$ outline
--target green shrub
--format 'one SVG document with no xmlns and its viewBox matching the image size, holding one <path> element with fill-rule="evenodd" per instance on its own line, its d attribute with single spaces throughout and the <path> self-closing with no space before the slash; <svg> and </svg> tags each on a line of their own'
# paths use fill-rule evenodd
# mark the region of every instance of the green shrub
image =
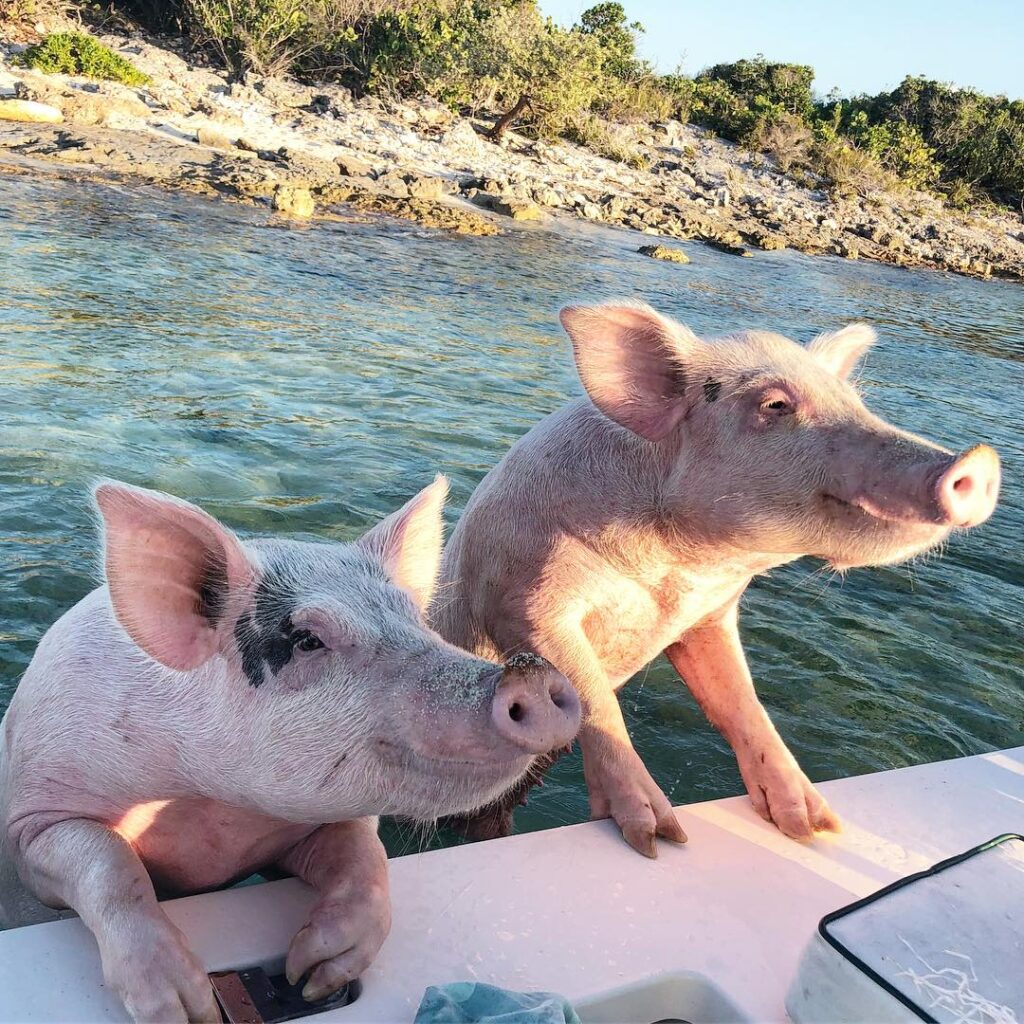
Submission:
<svg viewBox="0 0 1024 1024">
<path fill-rule="evenodd" d="M 336 35 L 326 62 L 342 68 L 348 83 L 371 91 L 403 95 L 426 93 L 456 108 L 478 111 L 508 109 L 525 95 L 531 101 L 523 124 L 537 135 L 552 137 L 563 133 L 572 122 L 618 98 L 624 102 L 649 103 L 637 83 L 624 83 L 606 70 L 607 54 L 599 32 L 560 28 L 542 16 L 534 0 L 449 0 L 445 3 L 417 3 L 400 10 L 383 12 L 349 27 Z"/>
<path fill-rule="evenodd" d="M 309 20 L 305 0 L 180 0 L 193 37 L 201 44 L 213 49 L 228 69 L 237 74 L 250 70 L 260 74 L 273 74 L 289 70 L 300 57 L 315 45 L 308 32 Z"/>
<path fill-rule="evenodd" d="M 788 173 L 795 168 L 808 166 L 810 159 L 810 150 L 813 137 L 811 130 L 803 119 L 787 114 L 776 119 L 763 122 L 754 129 L 747 141 L 748 145 L 756 152 L 764 152 L 771 156 L 783 173 Z"/>
<path fill-rule="evenodd" d="M 840 133 L 832 121 L 821 120 L 815 123 L 813 131 L 814 141 L 810 148 L 808 164 L 810 169 L 821 177 L 833 193 L 839 196 L 867 195 L 870 191 L 892 189 L 897 183 L 896 177 L 884 169 L 875 156 L 854 144 L 846 137 Z"/>
<path fill-rule="evenodd" d="M 39 43 L 28 48 L 21 56 L 22 63 L 45 73 L 61 73 L 71 75 L 81 75 L 101 79 L 117 81 L 130 86 L 144 85 L 150 81 L 149 76 L 138 70 L 127 60 L 88 35 L 81 33 L 62 32 L 48 35 Z"/>
<path fill-rule="evenodd" d="M 927 144 L 918 128 L 903 119 L 872 121 L 867 109 L 856 101 L 850 102 L 839 101 L 827 107 L 828 122 L 837 133 L 841 134 L 877 161 L 882 167 L 891 172 L 906 186 L 918 189 L 932 188 L 939 179 L 942 167 L 935 159 L 935 150 Z"/>
<path fill-rule="evenodd" d="M 677 115 L 679 103 L 674 93 L 663 85 L 660 78 L 643 78 L 634 82 L 622 83 L 621 88 L 612 91 L 598 101 L 603 116 L 608 120 L 624 123 L 649 123 L 665 121 Z"/>
<path fill-rule="evenodd" d="M 617 130 L 595 115 L 589 114 L 570 120 L 565 127 L 564 135 L 568 140 L 584 146 L 598 155 L 610 160 L 627 165 L 635 169 L 648 169 L 649 162 L 630 140 L 624 136 L 624 129 Z"/>
<path fill-rule="evenodd" d="M 854 133 L 860 132 L 874 148 L 883 150 L 882 159 L 910 182 L 944 190 L 953 205 L 975 202 L 985 194 L 1016 205 L 1024 192 L 1024 101 L 989 96 L 918 77 L 908 77 L 892 92 L 826 104 L 821 109 L 821 117 L 838 117 Z"/>
<path fill-rule="evenodd" d="M 123 15 L 154 33 L 162 33 L 181 34 L 185 18 L 181 0 L 108 0 L 111 10 Z"/>
<path fill-rule="evenodd" d="M 694 81 L 689 103 L 689 120 L 733 141 L 741 141 L 749 135 L 756 125 L 756 117 L 749 104 L 738 96 L 724 81 L 698 78 Z"/>
<path fill-rule="evenodd" d="M 813 109 L 811 88 L 815 72 L 808 66 L 770 62 L 761 54 L 751 59 L 743 59 L 736 62 L 716 65 L 700 73 L 697 77 L 698 82 L 720 82 L 747 107 L 778 107 L 787 114 L 808 119 Z"/>
</svg>

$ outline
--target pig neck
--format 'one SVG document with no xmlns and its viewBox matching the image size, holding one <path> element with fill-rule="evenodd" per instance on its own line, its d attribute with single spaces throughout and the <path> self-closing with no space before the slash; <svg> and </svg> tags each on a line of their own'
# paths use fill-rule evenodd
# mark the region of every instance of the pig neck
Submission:
<svg viewBox="0 0 1024 1024">
<path fill-rule="evenodd" d="M 198 670 L 182 674 L 170 674 L 164 685 L 174 686 L 176 699 L 189 712 L 163 715 L 157 730 L 168 737 L 177 756 L 164 767 L 163 778 L 168 797 L 208 799 L 259 816 L 290 820 L 287 807 L 270 807 L 254 778 L 253 762 L 278 738 L 267 732 L 269 703 L 275 700 L 268 687 L 255 688 L 247 683 L 235 650 L 214 657 Z"/>
<path fill-rule="evenodd" d="M 801 553 L 753 551 L 736 538 L 715 529 L 714 509 L 688 495 L 687 481 L 698 479 L 704 468 L 688 452 L 676 432 L 660 442 L 648 442 L 602 417 L 589 402 L 576 408 L 578 423 L 586 432 L 599 431 L 603 458 L 587 461 L 590 472 L 599 474 L 588 489 L 595 497 L 593 521 L 602 523 L 588 540 L 607 562 L 634 574 L 654 565 L 671 566 L 687 575 L 713 574 L 742 581 L 801 557 Z"/>
</svg>

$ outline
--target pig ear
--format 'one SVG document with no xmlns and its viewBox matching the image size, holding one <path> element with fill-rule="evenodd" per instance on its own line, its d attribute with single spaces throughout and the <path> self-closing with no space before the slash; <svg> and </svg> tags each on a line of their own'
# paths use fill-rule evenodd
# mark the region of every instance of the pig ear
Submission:
<svg viewBox="0 0 1024 1024">
<path fill-rule="evenodd" d="M 876 342 L 876 333 L 872 327 L 862 323 L 854 323 L 837 331 L 820 335 L 810 342 L 808 350 L 816 360 L 837 377 L 844 380 L 848 378 L 867 351 Z"/>
<path fill-rule="evenodd" d="M 381 562 L 393 582 L 410 593 L 422 611 L 426 611 L 433 595 L 439 572 L 443 538 L 442 512 L 448 489 L 448 480 L 439 474 L 432 484 L 424 489 L 399 510 L 391 514 L 361 538 L 359 543 Z"/>
<path fill-rule="evenodd" d="M 166 667 L 183 671 L 199 667 L 218 651 L 232 624 L 228 620 L 229 597 L 247 584 L 253 572 L 236 536 L 197 507 L 164 494 L 106 480 L 95 487 L 92 495 L 103 521 L 105 573 L 115 614 L 124 629 L 141 649 Z"/>
<path fill-rule="evenodd" d="M 645 305 L 606 304 L 593 307 L 567 307 L 560 312 L 560 319 L 573 344 L 575 360 L 582 382 L 595 406 L 609 418 L 646 439 L 656 441 L 666 436 L 685 416 L 688 407 L 684 397 L 686 379 L 683 364 L 689 351 L 701 343 L 688 329 L 663 317 Z"/>
</svg>

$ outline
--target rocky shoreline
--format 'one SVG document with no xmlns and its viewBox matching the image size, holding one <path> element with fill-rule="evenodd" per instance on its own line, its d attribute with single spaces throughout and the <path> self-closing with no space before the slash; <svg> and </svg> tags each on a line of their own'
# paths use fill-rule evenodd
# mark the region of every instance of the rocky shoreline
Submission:
<svg viewBox="0 0 1024 1024">
<path fill-rule="evenodd" d="M 1008 210 L 985 215 L 953 211 L 929 194 L 876 192 L 850 199 L 833 199 L 823 190 L 796 183 L 764 157 L 747 152 L 700 129 L 676 122 L 619 129 L 623 144 L 642 158 L 643 168 L 613 162 L 575 144 L 536 142 L 510 131 L 498 146 L 484 138 L 489 122 L 461 118 L 433 101 L 385 103 L 373 97 L 355 98 L 338 85 L 307 86 L 285 78 L 265 78 L 234 82 L 216 70 L 191 63 L 183 41 L 99 34 L 99 39 L 151 77 L 142 87 L 30 71 L 11 62 L 21 46 L 0 43 L 0 170 L 134 181 L 268 206 L 284 218 L 360 219 L 381 214 L 410 220 L 427 228 L 470 234 L 497 234 L 516 220 L 556 226 L 560 218 L 576 217 L 672 239 L 698 240 L 738 255 L 788 247 L 804 252 L 1024 281 L 1024 218 Z"/>
</svg>

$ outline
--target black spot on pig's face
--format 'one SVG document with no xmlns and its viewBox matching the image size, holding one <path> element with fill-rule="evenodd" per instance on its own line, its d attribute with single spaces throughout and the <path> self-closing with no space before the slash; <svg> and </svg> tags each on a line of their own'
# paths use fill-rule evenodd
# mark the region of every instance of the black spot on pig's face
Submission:
<svg viewBox="0 0 1024 1024">
<path fill-rule="evenodd" d="M 294 603 L 294 595 L 281 579 L 269 573 L 260 582 L 256 589 L 253 607 L 240 617 L 235 627 L 234 634 L 241 655 L 243 672 L 252 686 L 258 687 L 265 681 L 267 669 L 274 677 L 291 661 L 294 651 L 294 628 L 290 613 Z"/>
<path fill-rule="evenodd" d="M 722 386 L 721 382 L 708 377 L 703 386 L 703 391 L 705 399 L 708 403 L 712 403 L 718 400 L 721 392 Z"/>
</svg>

